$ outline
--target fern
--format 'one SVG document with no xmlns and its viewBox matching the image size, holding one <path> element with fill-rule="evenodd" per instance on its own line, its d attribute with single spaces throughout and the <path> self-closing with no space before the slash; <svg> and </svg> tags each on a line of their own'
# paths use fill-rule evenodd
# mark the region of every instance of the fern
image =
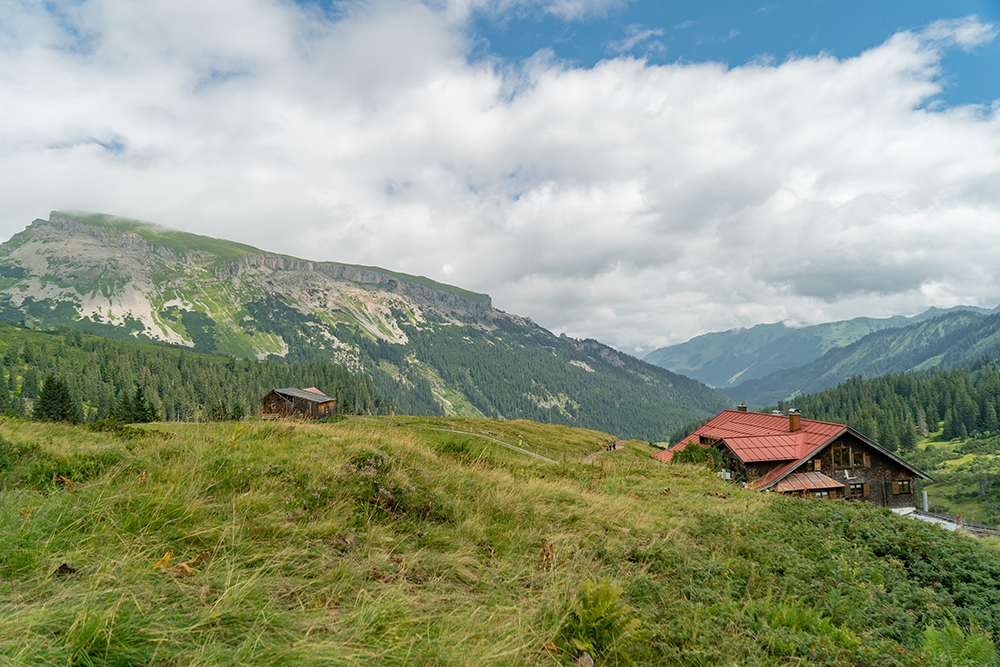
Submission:
<svg viewBox="0 0 1000 667">
<path fill-rule="evenodd" d="M 588 652 L 595 656 L 622 658 L 631 664 L 627 649 L 635 642 L 645 636 L 639 619 L 635 617 L 634 610 L 621 600 L 622 588 L 612 585 L 606 578 L 598 581 L 584 580 L 581 584 L 576 599 L 570 611 L 564 633 L 569 639 L 569 643 L 580 652 Z"/>
<path fill-rule="evenodd" d="M 992 667 L 999 664 L 995 647 L 988 637 L 972 628 L 967 634 L 960 626 L 949 624 L 942 628 L 929 627 L 925 629 L 922 651 L 931 664 L 943 667 Z"/>
</svg>

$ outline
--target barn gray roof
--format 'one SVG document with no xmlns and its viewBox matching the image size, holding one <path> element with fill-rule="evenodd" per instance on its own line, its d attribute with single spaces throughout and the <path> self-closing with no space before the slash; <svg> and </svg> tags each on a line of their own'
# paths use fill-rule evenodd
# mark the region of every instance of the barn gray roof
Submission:
<svg viewBox="0 0 1000 667">
<path fill-rule="evenodd" d="M 280 388 L 273 391 L 283 396 L 302 399 L 317 403 L 323 403 L 336 400 L 324 394 L 319 393 L 296 388 Z"/>
</svg>

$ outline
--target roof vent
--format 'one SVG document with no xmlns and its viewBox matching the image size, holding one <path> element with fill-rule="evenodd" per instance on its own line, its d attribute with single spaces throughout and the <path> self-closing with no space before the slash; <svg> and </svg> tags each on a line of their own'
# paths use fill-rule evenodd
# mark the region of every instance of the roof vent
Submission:
<svg viewBox="0 0 1000 667">
<path fill-rule="evenodd" d="M 780 410 L 773 410 L 772 413 L 774 415 L 784 415 L 784 413 Z"/>
</svg>

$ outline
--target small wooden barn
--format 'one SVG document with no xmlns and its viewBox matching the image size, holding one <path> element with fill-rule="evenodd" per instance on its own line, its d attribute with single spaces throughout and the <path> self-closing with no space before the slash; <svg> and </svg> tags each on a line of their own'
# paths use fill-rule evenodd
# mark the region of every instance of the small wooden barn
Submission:
<svg viewBox="0 0 1000 667">
<path fill-rule="evenodd" d="M 306 389 L 292 388 L 274 389 L 261 399 L 261 416 L 265 419 L 290 418 L 321 419 L 334 415 L 336 411 L 336 399 L 324 394 L 315 388 L 311 387 Z"/>
</svg>

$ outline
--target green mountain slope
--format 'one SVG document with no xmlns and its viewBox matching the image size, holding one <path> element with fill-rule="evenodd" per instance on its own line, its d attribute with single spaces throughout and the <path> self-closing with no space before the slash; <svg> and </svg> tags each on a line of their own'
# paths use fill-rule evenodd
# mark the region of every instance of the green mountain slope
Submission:
<svg viewBox="0 0 1000 667">
<path fill-rule="evenodd" d="M 853 376 L 875 377 L 889 373 L 911 372 L 935 368 L 957 368 L 971 365 L 981 358 L 1000 354 L 1000 314 L 987 315 L 978 312 L 959 310 L 905 327 L 874 332 L 845 347 L 831 349 L 818 359 L 801 367 L 779 371 L 764 378 L 749 381 L 723 390 L 729 396 L 759 407 L 774 404 L 799 394 L 811 394 L 833 386 Z"/>
<path fill-rule="evenodd" d="M 526 319 L 494 309 L 489 296 L 392 271 L 328 262 L 314 262 L 268 253 L 252 247 L 104 215 L 53 213 L 48 220 L 38 220 L 0 247 L 0 320 L 42 329 L 65 327 L 114 338 L 174 344 L 199 352 L 247 358 L 332 362 L 371 376 L 379 392 L 400 412 L 530 419 L 613 431 L 620 435 L 659 441 L 677 426 L 727 407 L 729 399 L 701 384 L 620 353 L 599 343 L 558 337 Z"/>
<path fill-rule="evenodd" d="M 817 359 L 829 350 L 851 344 L 870 333 L 884 329 L 905 327 L 956 310 L 967 310 L 984 313 L 989 311 L 973 307 L 959 307 L 955 309 L 942 310 L 934 308 L 914 317 L 869 318 L 865 317 L 798 328 L 791 328 L 781 323 L 756 325 L 752 328 L 705 334 L 684 343 L 655 350 L 643 357 L 648 362 L 694 378 L 714 387 L 730 387 L 752 379 L 762 378 L 778 371 L 805 365 Z"/>
</svg>

